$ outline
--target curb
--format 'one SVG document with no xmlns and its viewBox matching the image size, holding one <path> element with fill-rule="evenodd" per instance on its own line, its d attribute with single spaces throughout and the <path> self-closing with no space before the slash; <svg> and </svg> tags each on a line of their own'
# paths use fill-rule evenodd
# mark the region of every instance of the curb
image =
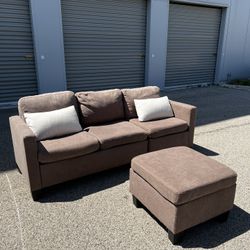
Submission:
<svg viewBox="0 0 250 250">
<path fill-rule="evenodd" d="M 227 84 L 220 84 L 216 85 L 218 86 L 226 88 L 234 89 L 241 90 L 245 90 L 250 91 L 250 86 L 237 85 Z"/>
</svg>

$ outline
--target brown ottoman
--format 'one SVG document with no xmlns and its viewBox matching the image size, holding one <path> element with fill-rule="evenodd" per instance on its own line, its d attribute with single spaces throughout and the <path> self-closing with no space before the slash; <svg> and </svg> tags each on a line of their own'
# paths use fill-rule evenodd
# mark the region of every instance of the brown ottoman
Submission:
<svg viewBox="0 0 250 250">
<path fill-rule="evenodd" d="M 219 216 L 218 219 L 222 220 L 226 220 L 230 210 L 233 206 L 236 186 L 236 180 L 237 176 L 234 171 L 222 164 L 204 155 L 186 147 L 176 147 L 143 154 L 132 159 L 130 175 L 130 192 L 132 192 L 134 204 L 138 207 L 143 205 L 163 224 L 167 227 L 169 238 L 173 244 L 177 243 L 183 233 L 186 229 L 215 217 Z"/>
</svg>

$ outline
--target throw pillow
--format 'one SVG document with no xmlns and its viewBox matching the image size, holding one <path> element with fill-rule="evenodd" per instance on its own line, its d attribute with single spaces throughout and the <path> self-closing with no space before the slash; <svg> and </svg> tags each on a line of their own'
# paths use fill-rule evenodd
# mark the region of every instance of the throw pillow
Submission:
<svg viewBox="0 0 250 250">
<path fill-rule="evenodd" d="M 136 99 L 134 100 L 137 114 L 138 116 L 138 120 L 143 122 L 146 121 L 152 120 L 165 118 L 174 116 L 169 100 L 167 96 L 163 96 L 165 97 L 156 98 L 144 99 Z"/>
<path fill-rule="evenodd" d="M 26 123 L 36 136 L 38 141 L 42 140 L 65 135 L 72 134 L 78 132 L 82 130 L 82 128 L 79 122 L 78 116 L 74 106 L 73 105 L 68 107 L 60 109 L 47 112 L 28 113 L 24 113 L 24 116 Z"/>
</svg>

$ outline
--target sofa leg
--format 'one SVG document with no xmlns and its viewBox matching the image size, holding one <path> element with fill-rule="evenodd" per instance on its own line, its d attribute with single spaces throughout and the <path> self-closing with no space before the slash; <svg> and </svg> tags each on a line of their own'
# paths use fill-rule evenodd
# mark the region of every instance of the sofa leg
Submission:
<svg viewBox="0 0 250 250">
<path fill-rule="evenodd" d="M 36 191 L 31 191 L 31 194 L 34 201 L 38 201 L 40 197 L 42 192 L 40 191 L 42 190 L 38 190 Z"/>
<path fill-rule="evenodd" d="M 230 212 L 231 211 L 228 211 L 216 217 L 216 220 L 221 223 L 226 222 L 229 216 Z"/>
<path fill-rule="evenodd" d="M 132 196 L 133 200 L 133 204 L 134 204 L 136 208 L 141 208 L 142 206 L 142 204 L 134 195 Z"/>
<path fill-rule="evenodd" d="M 169 230 L 168 231 L 168 237 L 172 244 L 175 245 L 181 242 L 183 238 L 184 234 L 184 231 L 179 233 L 175 234 Z"/>
<path fill-rule="evenodd" d="M 22 174 L 22 173 L 18 165 L 16 163 L 16 167 L 19 173 Z"/>
</svg>

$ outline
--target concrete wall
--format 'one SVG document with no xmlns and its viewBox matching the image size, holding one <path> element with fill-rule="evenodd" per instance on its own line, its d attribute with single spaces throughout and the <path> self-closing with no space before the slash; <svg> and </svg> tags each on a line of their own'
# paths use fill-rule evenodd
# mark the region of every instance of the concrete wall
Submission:
<svg viewBox="0 0 250 250">
<path fill-rule="evenodd" d="M 231 8 L 229 11 L 228 26 L 224 50 L 225 52 L 224 61 L 221 72 L 220 77 L 221 80 L 228 80 L 240 78 L 250 78 L 250 0 L 243 0 L 239 1 L 231 0 Z"/>
<path fill-rule="evenodd" d="M 168 18 L 169 2 L 165 0 L 148 0 L 147 26 L 146 58 L 145 77 L 145 85 L 158 85 L 163 90 L 165 86 L 166 59 L 167 50 Z"/>
<path fill-rule="evenodd" d="M 51 92 L 54 91 L 65 90 L 66 88 L 65 61 L 64 63 L 64 48 L 63 39 L 62 24 L 61 11 L 60 0 L 30 0 L 30 6 L 32 21 L 33 36 L 34 42 L 35 53 L 37 73 L 38 83 L 38 89 L 39 93 Z"/>
</svg>

